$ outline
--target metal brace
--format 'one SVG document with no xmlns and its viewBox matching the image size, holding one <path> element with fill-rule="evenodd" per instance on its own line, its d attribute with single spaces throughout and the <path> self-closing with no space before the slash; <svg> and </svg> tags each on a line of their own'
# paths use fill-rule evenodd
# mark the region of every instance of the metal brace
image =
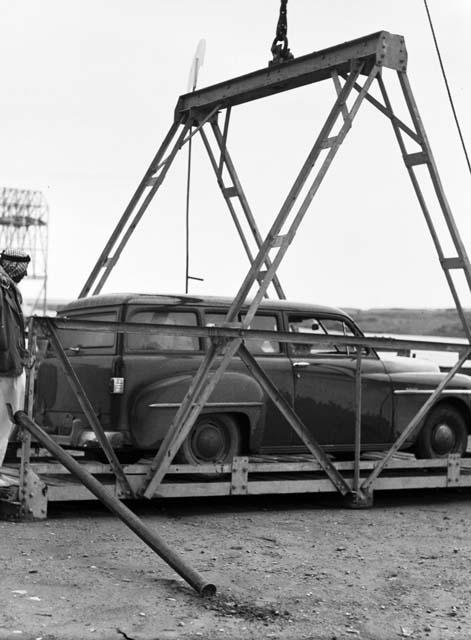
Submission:
<svg viewBox="0 0 471 640">
<path fill-rule="evenodd" d="M 458 486 L 460 478 L 461 464 L 461 458 L 460 454 L 455 453 L 449 455 L 447 461 L 447 487 L 454 486 Z"/>
<path fill-rule="evenodd" d="M 371 491 L 366 492 L 364 491 L 360 493 L 353 491 L 351 493 L 347 494 L 344 498 L 347 508 L 356 509 L 367 509 L 373 507 L 373 492 Z"/>
<path fill-rule="evenodd" d="M 246 456 L 241 456 L 239 457 L 234 457 L 232 464 L 231 487 L 231 495 L 248 495 L 248 478 L 249 458 Z"/>
</svg>

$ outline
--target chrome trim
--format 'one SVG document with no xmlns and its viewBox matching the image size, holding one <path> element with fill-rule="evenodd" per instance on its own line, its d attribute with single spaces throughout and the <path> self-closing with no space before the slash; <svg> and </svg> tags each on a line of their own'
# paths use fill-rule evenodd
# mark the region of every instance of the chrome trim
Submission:
<svg viewBox="0 0 471 640">
<path fill-rule="evenodd" d="M 210 402 L 205 404 L 203 408 L 211 407 L 236 407 L 259 406 L 263 406 L 264 402 L 214 402 L 212 403 Z M 154 408 L 179 408 L 181 405 L 181 403 L 153 403 L 147 406 Z"/>
<path fill-rule="evenodd" d="M 397 395 L 426 394 L 430 394 L 434 392 L 434 389 L 399 389 L 392 392 Z M 446 394 L 462 394 L 471 395 L 471 389 L 444 389 L 439 395 Z"/>
</svg>

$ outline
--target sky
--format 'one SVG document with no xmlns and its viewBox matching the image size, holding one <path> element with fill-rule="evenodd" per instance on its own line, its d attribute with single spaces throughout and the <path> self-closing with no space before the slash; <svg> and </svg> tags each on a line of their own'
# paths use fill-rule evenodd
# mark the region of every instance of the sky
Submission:
<svg viewBox="0 0 471 640">
<path fill-rule="evenodd" d="M 206 55 L 197 86 L 206 86 L 266 67 L 278 17 L 279 1 L 160 0 L 0 0 L 0 51 L 2 62 L 2 99 L 0 103 L 0 186 L 42 190 L 49 204 L 48 296 L 68 300 L 76 297 L 169 128 L 178 96 L 187 91 L 188 75 L 199 39 L 206 40 Z M 453 302 L 388 120 L 364 103 L 278 271 L 288 299 L 346 307 L 453 307 Z M 469 252 L 471 238 L 470 177 L 453 120 L 422 0 L 289 0 L 287 35 L 295 57 L 382 30 L 404 35 L 408 52 L 408 75 L 458 229 Z M 332 82 L 324 82 L 233 108 L 227 145 L 263 236 L 267 233 L 333 103 L 335 94 Z M 185 286 L 185 205 L 187 150 L 181 150 L 165 181 L 123 253 L 102 292 L 183 293 Z M 190 283 L 190 294 L 235 295 L 250 266 L 217 185 L 200 139 L 193 143 L 190 224 L 190 275 L 204 279 Z M 428 0 L 449 82 L 466 143 L 471 137 L 468 35 L 471 24 L 470 0 Z M 399 115 L 407 120 L 393 70 L 383 74 Z M 471 307 L 470 292 L 463 286 L 463 305 Z"/>
</svg>

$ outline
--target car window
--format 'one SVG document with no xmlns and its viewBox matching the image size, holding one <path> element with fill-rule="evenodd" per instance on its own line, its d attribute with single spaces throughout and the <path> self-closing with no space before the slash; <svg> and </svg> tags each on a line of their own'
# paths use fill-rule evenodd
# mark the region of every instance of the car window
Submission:
<svg viewBox="0 0 471 640">
<path fill-rule="evenodd" d="M 267 355 L 280 353 L 280 343 L 269 340 L 252 339 L 245 342 L 248 350 L 255 355 Z M 272 315 L 262 315 L 257 314 L 253 319 L 249 329 L 273 331 L 278 331 L 278 322 L 276 316 Z M 219 312 L 205 313 L 205 320 L 206 326 L 210 325 L 221 326 L 224 322 L 227 314 Z M 245 313 L 238 317 L 243 322 L 245 318 Z"/>
<path fill-rule="evenodd" d="M 176 335 L 166 335 L 157 333 L 153 334 L 145 334 L 129 333 L 126 337 L 126 348 L 130 351 L 200 351 L 199 338 L 190 336 Z M 171 311 L 161 310 L 145 310 L 132 313 L 128 319 L 129 322 L 136 322 L 148 324 L 179 325 L 197 326 L 198 322 L 196 313 L 190 312 Z"/>
<path fill-rule="evenodd" d="M 205 312 L 205 326 L 222 326 L 228 313 L 220 312 Z"/>
<path fill-rule="evenodd" d="M 245 341 L 247 348 L 253 355 L 267 355 L 280 353 L 280 343 L 272 340 L 262 339 L 253 339 Z M 276 316 L 272 315 L 255 315 L 249 327 L 251 329 L 270 331 L 278 331 L 278 324 Z M 241 316 L 243 322 L 245 318 L 245 314 Z"/>
<path fill-rule="evenodd" d="M 83 330 L 78 331 L 66 330 L 59 330 L 58 334 L 64 349 L 78 348 L 83 349 L 90 349 L 111 348 L 115 346 L 116 334 L 111 332 L 103 332 L 94 328 L 89 331 Z M 71 315 L 68 317 L 79 320 L 88 320 L 113 322 L 117 321 L 117 311 L 110 311 L 112 312 L 95 313 L 75 315 Z"/>
<path fill-rule="evenodd" d="M 296 333 L 302 333 L 310 335 L 315 335 L 350 336 L 354 335 L 353 329 L 345 320 L 334 318 L 326 318 L 311 316 L 290 315 L 289 318 L 289 331 Z M 289 354 L 298 356 L 329 353 L 334 354 L 352 354 L 356 353 L 355 347 L 343 345 L 338 345 L 298 343 L 289 344 Z"/>
</svg>

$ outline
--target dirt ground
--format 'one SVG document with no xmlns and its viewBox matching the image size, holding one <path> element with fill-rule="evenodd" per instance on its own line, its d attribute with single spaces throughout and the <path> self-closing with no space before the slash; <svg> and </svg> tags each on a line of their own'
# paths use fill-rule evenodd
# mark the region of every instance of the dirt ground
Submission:
<svg viewBox="0 0 471 640">
<path fill-rule="evenodd" d="M 356 637 L 364 639 L 419 638 L 441 639 L 470 638 L 471 624 L 469 568 L 471 564 L 471 492 L 425 491 L 409 493 L 377 493 L 373 510 L 348 510 L 336 496 L 309 496 L 217 499 L 134 504 L 134 510 L 197 570 L 217 585 L 218 594 L 209 600 L 199 596 L 121 522 L 96 503 L 50 504 L 48 521 L 32 523 L 0 522 L 0 560 L 1 580 L 0 639 L 74 640 L 79 639 L 134 640 L 288 638 L 331 640 Z"/>
</svg>

